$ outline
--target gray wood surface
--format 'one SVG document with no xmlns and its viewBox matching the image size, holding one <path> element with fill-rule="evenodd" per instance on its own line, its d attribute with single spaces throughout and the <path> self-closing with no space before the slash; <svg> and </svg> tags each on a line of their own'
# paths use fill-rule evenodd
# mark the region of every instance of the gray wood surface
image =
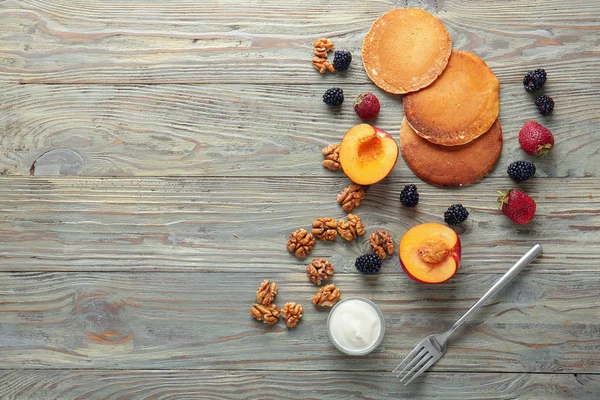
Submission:
<svg viewBox="0 0 600 400">
<path fill-rule="evenodd" d="M 243 176 L 343 176 L 321 167 L 322 150 L 328 143 L 339 143 L 345 132 L 360 121 L 351 107 L 354 97 L 366 90 L 375 91 L 382 102 L 383 111 L 373 123 L 398 139 L 403 113 L 399 96 L 385 95 L 373 85 L 341 82 L 349 104 L 339 112 L 331 112 L 320 99 L 330 84 L 306 84 L 297 85 L 252 85 L 230 84 L 192 85 L 4 85 L 3 125 L 8 128 L 1 139 L 0 170 L 6 174 L 29 175 L 32 165 L 36 164 L 34 175 L 162 176 L 166 175 Z M 518 158 L 535 159 L 523 153 L 517 141 L 519 131 L 527 120 L 541 121 L 556 134 L 557 145 L 548 157 L 537 160 L 539 177 L 581 177 L 600 176 L 600 155 L 595 144 L 598 124 L 597 111 L 600 107 L 600 87 L 574 83 L 555 76 L 558 70 L 550 70 L 549 90 L 557 104 L 553 116 L 542 121 L 533 103 L 533 96 L 524 91 L 519 79 L 501 79 L 501 121 L 505 141 L 501 160 L 491 176 L 504 176 L 509 163 Z M 414 175 L 400 159 L 391 176 L 413 179 Z M 312 68 L 307 51 L 299 51 L 306 59 L 305 68 Z M 523 75 L 528 67 L 523 67 L 518 74 Z M 357 59 L 355 69 L 362 69 Z"/>
<path fill-rule="evenodd" d="M 379 349 L 365 357 L 347 357 L 335 349 L 328 340 L 326 329 L 327 310 L 315 308 L 309 301 L 317 290 L 299 265 L 297 272 L 179 273 L 88 273 L 84 272 L 58 273 L 2 273 L 2 323 L 0 331 L 4 346 L 0 359 L 0 368 L 9 369 L 17 362 L 22 368 L 196 369 L 253 370 L 391 371 L 414 346 L 417 339 L 450 326 L 499 278 L 500 274 L 460 274 L 442 286 L 425 286 L 414 282 L 395 268 L 386 266 L 390 274 L 365 278 L 357 273 L 339 271 L 333 280 L 343 297 L 364 296 L 376 302 L 386 317 L 386 335 Z M 600 283 L 594 274 L 535 274 L 540 265 L 533 264 L 513 284 L 469 321 L 452 342 L 448 354 L 433 367 L 433 371 L 580 373 L 600 373 L 599 320 L 590 317 L 600 314 Z M 281 306 L 290 301 L 302 303 L 305 309 L 301 324 L 289 331 L 283 323 L 270 327 L 252 319 L 249 309 L 255 298 L 256 288 L 265 277 L 274 280 L 280 288 L 275 303 Z M 396 386 L 391 376 L 389 386 Z"/>
<path fill-rule="evenodd" d="M 345 399 L 358 399 L 376 400 L 387 398 L 414 400 L 462 400 L 469 399 L 492 400 L 511 400 L 516 398 L 531 400 L 557 400 L 561 399 L 596 400 L 600 385 L 599 375 L 516 374 L 426 373 L 428 383 L 415 390 L 396 385 L 390 387 L 387 374 L 366 372 L 359 375 L 341 371 L 296 371 L 292 373 L 285 371 L 236 372 L 226 371 L 159 371 L 155 370 L 133 371 L 90 371 L 86 370 L 60 371 L 28 371 L 17 372 L 0 372 L 0 398 L 34 399 L 45 400 L 70 398 L 85 399 L 154 399 L 195 398 L 224 400 L 229 399 Z"/>
<path fill-rule="evenodd" d="M 542 1 L 520 0 L 475 2 L 470 0 L 387 0 L 363 1 L 331 0 L 325 4 L 318 0 L 305 0 L 283 4 L 278 0 L 256 1 L 248 0 L 226 0 L 219 3 L 193 0 L 131 0 L 124 6 L 99 0 L 39 0 L 35 1 L 3 0 L 3 23 L 0 29 L 4 49 L 0 77 L 12 81 L 27 83 L 265 83 L 286 83 L 295 84 L 356 81 L 369 83 L 362 68 L 353 68 L 347 73 L 322 77 L 311 67 L 312 43 L 318 37 L 330 37 L 338 47 L 353 50 L 355 65 L 361 65 L 362 39 L 376 18 L 395 7 L 420 6 L 437 13 L 448 28 L 455 48 L 474 51 L 485 59 L 504 82 L 518 82 L 526 69 L 544 65 L 555 74 L 555 82 L 561 80 L 584 86 L 597 77 L 598 3 L 590 0 L 550 0 Z"/>
<path fill-rule="evenodd" d="M 489 1 L 451 0 L 297 1 L 99 0 L 0 0 L 0 399 L 318 398 L 331 399 L 600 399 L 600 153 L 597 138 L 600 119 L 600 3 L 596 1 L 532 0 Z M 307 260 L 297 260 L 284 250 L 287 234 L 321 216 L 343 217 L 334 196 L 349 183 L 345 175 L 321 168 L 321 147 L 340 140 L 347 129 L 359 122 L 350 106 L 356 94 L 374 91 L 382 101 L 382 113 L 373 123 L 397 137 L 403 114 L 399 97 L 384 94 L 370 83 L 362 67 L 361 42 L 372 22 L 386 10 L 409 6 L 422 7 L 438 15 L 448 27 L 455 48 L 475 52 L 487 62 L 501 80 L 501 120 L 505 141 L 501 160 L 490 176 L 472 187 L 449 191 L 420 184 L 401 159 L 388 179 L 371 187 L 357 212 L 368 230 L 388 229 L 397 243 L 407 229 L 421 222 L 440 221 L 448 205 L 462 202 L 470 211 L 469 220 L 458 229 L 463 245 L 463 264 L 454 279 L 441 286 L 418 285 L 403 275 L 396 257 L 386 262 L 381 276 L 364 278 L 353 267 L 354 258 L 369 249 L 366 237 L 351 243 L 318 243 L 311 255 L 331 259 L 342 296 L 365 296 L 377 302 L 385 313 L 387 334 L 379 351 L 362 358 L 345 357 L 329 344 L 325 330 L 326 311 L 313 309 L 309 299 L 316 290 L 303 273 Z M 445 358 L 407 389 L 387 374 L 423 335 L 447 328 L 535 241 L 544 245 L 544 254 L 461 330 Z M 520 149 L 516 138 L 521 125 L 532 118 L 553 130 L 557 143 L 549 157 L 535 160 L 538 170 L 533 181 L 518 185 L 537 199 L 537 217 L 530 225 L 515 226 L 497 211 L 495 190 L 516 186 L 504 174 L 510 161 L 529 158 Z M 281 284 L 277 304 L 295 300 L 305 305 L 305 318 L 295 330 L 258 324 L 248 314 L 258 283 L 267 277 Z M 354 59 L 349 72 L 320 75 L 310 65 L 313 40 L 329 36 L 339 49 L 351 49 Z M 556 100 L 554 116 L 541 118 L 520 82 L 525 71 L 543 66 L 550 76 L 544 90 Z M 321 102 L 321 94 L 330 86 L 343 86 L 347 101 L 340 113 L 331 112 Z M 401 207 L 397 197 L 406 183 L 418 183 L 421 200 L 416 210 Z"/>
<path fill-rule="evenodd" d="M 333 178 L 105 178 L 5 178 L 0 188 L 0 251 L 4 271 L 158 271 L 256 272 L 260 276 L 279 271 L 296 272 L 304 263 L 285 251 L 288 234 L 299 228 L 308 229 L 317 217 L 342 217 L 346 215 L 334 198 L 349 182 L 346 177 Z M 368 235 L 378 229 L 388 230 L 397 244 L 406 230 L 417 224 L 430 221 L 443 222 L 443 213 L 451 203 L 461 202 L 470 210 L 469 219 L 458 228 L 463 246 L 463 265 L 458 273 L 497 273 L 503 271 L 535 242 L 541 243 L 546 251 L 535 273 L 599 273 L 600 180 L 596 178 L 564 179 L 535 179 L 519 186 L 535 198 L 538 205 L 537 216 L 530 224 L 518 227 L 498 211 L 496 190 L 512 186 L 508 178 L 487 178 L 478 184 L 459 190 L 447 190 L 419 184 L 420 204 L 414 209 L 403 208 L 398 199 L 405 180 L 390 179 L 369 188 L 364 202 L 353 211 L 363 219 Z M 354 271 L 353 259 L 370 249 L 366 235 L 350 243 L 340 239 L 333 243 L 317 242 L 311 255 L 326 257 L 347 272 Z M 398 259 L 395 255 L 388 263 L 396 274 L 400 272 Z"/>
</svg>

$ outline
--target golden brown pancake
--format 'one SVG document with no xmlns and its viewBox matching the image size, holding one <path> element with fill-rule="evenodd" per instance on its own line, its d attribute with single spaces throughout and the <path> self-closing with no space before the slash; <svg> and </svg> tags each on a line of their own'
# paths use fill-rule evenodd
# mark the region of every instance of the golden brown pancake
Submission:
<svg viewBox="0 0 600 400">
<path fill-rule="evenodd" d="M 499 111 L 499 80 L 483 60 L 471 53 L 453 50 L 446 68 L 440 76 L 429 86 L 417 92 L 409 93 L 403 97 L 403 105 L 406 118 L 415 131 L 424 138 L 434 143 L 447 146 L 452 146 L 466 144 L 488 131 L 498 117 Z"/>
<path fill-rule="evenodd" d="M 400 132 L 401 152 L 407 164 L 416 175 L 426 182 L 437 186 L 454 187 L 468 185 L 477 181 L 489 173 L 494 167 L 500 157 L 502 146 L 502 131 L 500 123 L 497 119 L 489 131 L 467 144 L 459 146 L 443 146 L 434 144 L 416 134 L 404 118 Z"/>
<path fill-rule="evenodd" d="M 393 9 L 377 19 L 364 39 L 362 51 L 363 63 L 368 76 L 377 86 L 390 93 L 401 94 L 411 92 L 428 86 L 442 73 L 450 56 L 452 44 L 450 36 L 442 22 L 431 14 L 421 9 L 415 8 Z"/>
</svg>

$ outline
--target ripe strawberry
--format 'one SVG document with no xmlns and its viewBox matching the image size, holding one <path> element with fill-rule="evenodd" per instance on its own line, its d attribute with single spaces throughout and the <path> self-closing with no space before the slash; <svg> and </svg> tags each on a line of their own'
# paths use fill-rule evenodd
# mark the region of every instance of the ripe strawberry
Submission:
<svg viewBox="0 0 600 400">
<path fill-rule="evenodd" d="M 533 121 L 528 121 L 523 126 L 519 134 L 519 142 L 523 150 L 528 153 L 534 155 L 546 155 L 554 145 L 554 138 L 552 133 L 542 125 Z"/>
<path fill-rule="evenodd" d="M 366 120 L 371 119 L 377 116 L 380 110 L 380 104 L 378 98 L 372 93 L 364 93 L 358 96 L 354 104 L 354 109 L 357 114 L 361 119 Z"/>
<path fill-rule="evenodd" d="M 509 217 L 514 222 L 518 224 L 525 224 L 531 221 L 534 216 L 536 208 L 536 203 L 530 196 L 519 190 L 515 190 L 511 189 L 505 194 L 499 191 L 497 192 L 502 196 L 497 199 L 499 200 L 502 213 Z"/>
</svg>

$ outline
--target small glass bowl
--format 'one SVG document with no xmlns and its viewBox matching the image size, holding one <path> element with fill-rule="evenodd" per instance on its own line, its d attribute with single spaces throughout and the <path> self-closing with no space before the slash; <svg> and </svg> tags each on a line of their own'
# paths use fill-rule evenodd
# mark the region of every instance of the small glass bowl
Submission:
<svg viewBox="0 0 600 400">
<path fill-rule="evenodd" d="M 380 344 L 383 339 L 385 332 L 385 322 L 383 314 L 377 305 L 370 300 L 360 297 L 351 297 L 349 298 L 345 298 L 335 304 L 329 314 L 327 321 L 327 331 L 330 340 L 338 350 L 346 354 L 354 356 L 360 356 L 368 354 L 375 350 Z M 331 333 L 330 325 L 331 321 L 331 316 L 339 305 L 349 300 L 358 300 L 366 303 L 375 309 L 380 319 L 381 327 L 379 335 L 376 341 L 369 347 L 358 351 L 347 349 L 336 342 Z"/>
</svg>

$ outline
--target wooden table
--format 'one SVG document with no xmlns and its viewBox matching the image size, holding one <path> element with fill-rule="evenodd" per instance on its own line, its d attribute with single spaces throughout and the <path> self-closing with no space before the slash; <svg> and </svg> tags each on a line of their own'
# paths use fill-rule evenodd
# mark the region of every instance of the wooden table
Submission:
<svg viewBox="0 0 600 400">
<path fill-rule="evenodd" d="M 416 399 L 600 399 L 600 131 L 600 2 L 585 0 L 437 1 L 123 0 L 0 0 L 0 398 L 19 399 L 239 398 Z M 359 92 L 374 91 L 383 103 L 377 125 L 397 136 L 403 115 L 399 97 L 380 92 L 363 73 L 361 43 L 373 20 L 389 9 L 408 6 L 423 7 L 438 15 L 449 29 L 455 48 L 475 52 L 489 64 L 502 82 L 501 120 L 505 142 L 502 158 L 494 172 L 478 184 L 459 190 L 442 190 L 420 182 L 400 159 L 392 175 L 373 187 L 356 213 L 364 219 L 367 233 L 386 228 L 397 242 L 408 228 L 422 222 L 439 221 L 448 205 L 462 202 L 470 211 L 470 219 L 458 229 L 464 246 L 462 267 L 452 280 L 440 286 L 416 284 L 403 274 L 395 256 L 377 277 L 362 277 L 353 266 L 354 258 L 369 249 L 367 235 L 354 243 L 318 243 L 311 255 L 329 258 L 336 268 L 335 282 L 345 296 L 365 296 L 379 304 L 386 318 L 386 336 L 379 350 L 361 359 L 344 356 L 329 343 L 325 327 L 327 313 L 309 304 L 316 289 L 304 274 L 305 265 L 284 250 L 288 234 L 319 217 L 345 215 L 334 199 L 349 179 L 321 167 L 321 147 L 338 141 L 348 128 L 359 122 L 350 105 Z M 466 325 L 454 339 L 446 356 L 413 385 L 404 388 L 388 374 L 422 336 L 448 328 L 534 241 L 543 244 L 546 253 Z M 527 158 L 516 141 L 519 128 L 530 118 L 543 123 L 556 134 L 556 146 L 548 157 L 537 159 L 537 177 L 521 186 L 536 199 L 539 208 L 534 222 L 518 227 L 497 212 L 495 190 L 514 186 L 504 172 L 511 161 Z M 279 283 L 278 305 L 292 300 L 305 305 L 305 317 L 295 330 L 255 322 L 249 312 L 258 284 L 266 277 Z M 351 49 L 355 60 L 347 73 L 320 75 L 311 66 L 313 40 L 328 36 L 339 49 Z M 553 117 L 540 117 L 520 81 L 527 70 L 539 67 L 549 72 L 546 90 L 557 102 Z M 321 102 L 322 93 L 331 86 L 343 87 L 347 99 L 340 113 L 328 110 Z M 422 198 L 416 210 L 402 208 L 397 197 L 406 183 L 417 183 Z"/>
</svg>

